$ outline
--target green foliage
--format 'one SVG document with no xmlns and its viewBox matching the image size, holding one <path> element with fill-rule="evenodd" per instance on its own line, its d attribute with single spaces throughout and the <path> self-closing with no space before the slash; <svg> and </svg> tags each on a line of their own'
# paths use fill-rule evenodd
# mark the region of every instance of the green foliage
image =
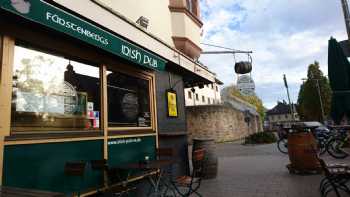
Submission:
<svg viewBox="0 0 350 197">
<path fill-rule="evenodd" d="M 253 96 L 246 96 L 242 95 L 238 89 L 234 86 L 230 86 L 229 89 L 229 93 L 233 96 L 238 98 L 256 107 L 256 109 L 260 116 L 260 120 L 264 120 L 265 116 L 265 111 L 266 111 L 264 107 L 261 99 L 255 95 Z"/>
<path fill-rule="evenodd" d="M 319 67 L 319 64 L 316 60 L 314 63 L 309 65 L 308 70 L 307 78 L 305 82 L 301 85 L 298 97 L 298 113 L 302 121 L 322 121 L 322 114 L 320 101 L 317 87 L 317 83 L 318 83 L 320 90 L 322 102 L 324 109 L 325 117 L 329 116 L 331 104 L 331 90 L 328 78 L 324 76 L 322 72 Z"/>
<path fill-rule="evenodd" d="M 56 84 L 58 80 L 57 77 L 52 77 L 51 75 L 51 81 L 44 81 L 45 76 L 46 75 L 42 73 L 44 69 L 45 68 L 49 68 L 55 62 L 52 60 L 39 55 L 34 57 L 30 59 L 29 58 L 25 58 L 21 60 L 21 67 L 15 71 L 15 80 L 17 87 L 18 88 L 22 91 L 30 92 L 34 92 L 40 94 L 41 94 L 46 91 L 44 90 L 47 89 L 55 90 L 58 88 L 52 85 L 52 84 Z M 57 75 L 52 75 L 55 76 Z"/>
<path fill-rule="evenodd" d="M 262 144 L 273 143 L 277 141 L 277 139 L 273 132 L 260 132 L 259 133 L 255 133 L 245 138 L 244 144 Z"/>
</svg>

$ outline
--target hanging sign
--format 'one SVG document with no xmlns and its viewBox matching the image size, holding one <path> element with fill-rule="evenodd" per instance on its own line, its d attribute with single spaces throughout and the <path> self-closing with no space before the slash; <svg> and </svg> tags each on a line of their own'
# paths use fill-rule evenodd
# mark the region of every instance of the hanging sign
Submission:
<svg viewBox="0 0 350 197">
<path fill-rule="evenodd" d="M 54 6 L 42 0 L 1 0 L 0 6 L 2 10 L 6 10 L 27 19 L 68 35 L 78 39 L 116 55 L 139 65 L 156 70 L 164 70 L 166 62 L 165 60 L 131 43 L 80 18 Z"/>
<path fill-rule="evenodd" d="M 178 117 L 177 100 L 177 96 L 175 91 L 173 90 L 169 90 L 166 92 L 167 100 L 168 116 L 169 117 Z"/>
</svg>

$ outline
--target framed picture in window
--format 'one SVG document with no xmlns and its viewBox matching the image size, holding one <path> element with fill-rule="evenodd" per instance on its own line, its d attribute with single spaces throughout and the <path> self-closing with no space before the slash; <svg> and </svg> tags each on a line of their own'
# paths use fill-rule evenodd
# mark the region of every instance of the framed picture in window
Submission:
<svg viewBox="0 0 350 197">
<path fill-rule="evenodd" d="M 171 89 L 166 91 L 167 105 L 168 117 L 178 117 L 177 100 L 177 94 L 175 90 L 174 90 Z"/>
</svg>

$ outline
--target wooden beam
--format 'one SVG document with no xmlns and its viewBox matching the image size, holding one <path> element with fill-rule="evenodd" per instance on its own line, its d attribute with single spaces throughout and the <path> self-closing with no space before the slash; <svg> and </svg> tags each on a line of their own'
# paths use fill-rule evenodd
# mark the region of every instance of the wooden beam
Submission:
<svg viewBox="0 0 350 197">
<path fill-rule="evenodd" d="M 2 64 L 3 50 L 3 37 L 0 33 L 0 83 L 1 85 L 2 71 Z"/>
<path fill-rule="evenodd" d="M 105 65 L 101 65 L 100 68 L 100 79 L 101 83 L 100 88 L 101 112 L 100 117 L 101 125 L 100 125 L 103 132 L 104 140 L 104 149 L 103 147 L 104 153 L 104 159 L 108 159 L 108 112 L 107 93 L 107 69 Z"/>
<path fill-rule="evenodd" d="M 1 116 L 0 121 L 0 185 L 2 185 L 3 170 L 4 140 L 4 136 L 8 136 L 10 133 L 11 110 L 12 88 L 13 65 L 14 47 L 15 43 L 14 39 L 9 37 L 0 35 L 0 93 L 1 97 L 0 102 L 0 112 Z"/>
<path fill-rule="evenodd" d="M 1 55 L 0 74 L 0 93 L 1 97 L 0 102 L 0 112 L 1 116 L 0 121 L 0 136 L 8 136 L 10 133 L 11 110 L 12 88 L 13 67 L 14 51 L 15 39 L 5 36 L 0 38 L 1 42 L 1 47 L 0 51 Z"/>
</svg>

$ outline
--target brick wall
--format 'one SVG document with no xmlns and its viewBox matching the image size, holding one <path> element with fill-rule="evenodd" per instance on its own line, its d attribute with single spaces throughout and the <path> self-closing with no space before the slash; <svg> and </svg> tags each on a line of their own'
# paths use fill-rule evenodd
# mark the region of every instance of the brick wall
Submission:
<svg viewBox="0 0 350 197">
<path fill-rule="evenodd" d="M 193 138 L 213 138 L 216 142 L 231 141 L 243 138 L 252 133 L 256 132 L 261 131 L 261 127 L 259 117 L 255 115 L 251 115 L 251 122 L 249 128 L 247 124 L 244 120 L 245 116 L 243 112 L 238 110 L 227 104 L 220 105 L 193 106 L 186 107 L 187 128 L 189 136 L 189 142 L 191 142 Z"/>
</svg>

